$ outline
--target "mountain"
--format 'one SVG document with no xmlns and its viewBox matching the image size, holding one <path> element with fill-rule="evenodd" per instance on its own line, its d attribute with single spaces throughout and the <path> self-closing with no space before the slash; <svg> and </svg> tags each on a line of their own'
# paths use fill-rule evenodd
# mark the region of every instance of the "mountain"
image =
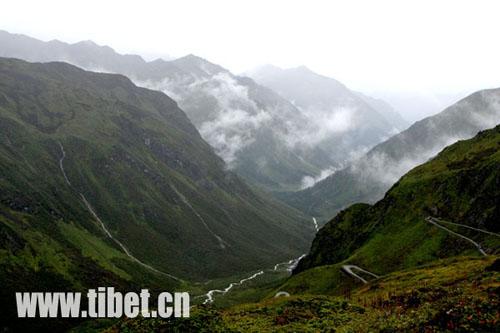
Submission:
<svg viewBox="0 0 500 333">
<path fill-rule="evenodd" d="M 69 45 L 58 41 L 44 42 L 28 37 L 0 31 L 0 56 L 20 58 L 30 61 L 64 61 L 88 70 L 124 74 L 139 86 L 162 91 L 177 101 L 204 138 L 226 162 L 229 168 L 253 184 L 270 191 L 284 191 L 297 190 L 313 183 L 339 168 L 350 158 L 349 154 L 352 150 L 365 149 L 389 136 L 395 128 L 366 102 L 355 94 L 348 95 L 355 99 L 356 103 L 335 104 L 335 110 L 328 109 L 319 114 L 313 114 L 308 110 L 297 107 L 273 91 L 246 77 L 236 76 L 220 66 L 193 55 L 189 55 L 172 61 L 158 60 L 147 62 L 138 56 L 118 54 L 106 46 L 100 46 L 88 41 Z"/>
<path fill-rule="evenodd" d="M 248 74 L 259 83 L 272 89 L 288 100 L 292 101 L 294 105 L 308 115 L 312 122 L 315 122 L 318 128 L 311 128 L 311 132 L 323 131 L 330 126 L 332 130 L 327 132 L 319 143 L 330 153 L 337 156 L 337 160 L 353 151 L 372 146 L 391 135 L 405 129 L 409 124 L 388 104 L 382 100 L 373 98 L 358 92 L 352 91 L 339 81 L 316 73 L 304 66 L 287 69 L 283 69 L 270 65 L 259 68 Z"/>
<path fill-rule="evenodd" d="M 257 303 L 241 304 L 227 308 L 193 307 L 189 321 L 161 320 L 152 323 L 141 318 L 116 322 L 108 329 L 115 331 L 196 331 L 200 326 L 212 332 L 243 331 L 274 332 L 313 332 L 322 331 L 369 332 L 494 332 L 498 326 L 500 251 L 499 227 L 500 207 L 500 126 L 480 133 L 472 139 L 456 143 L 446 148 L 432 160 L 410 171 L 388 192 L 385 198 L 374 205 L 356 204 L 343 211 L 319 231 L 307 256 L 301 260 L 292 277 L 272 290 Z"/>
<path fill-rule="evenodd" d="M 176 100 L 206 140 L 225 161 L 229 167 L 248 180 L 267 189 L 280 190 L 300 188 L 302 177 L 316 175 L 333 161 L 324 157 L 320 159 L 308 159 L 301 147 L 297 147 L 293 129 L 297 122 L 291 122 L 287 120 L 300 118 L 300 112 L 290 103 L 269 90 L 256 84 L 251 79 L 235 76 L 225 69 L 193 55 L 170 61 L 158 60 L 147 62 L 138 56 L 120 55 L 107 46 L 100 46 L 90 41 L 73 44 L 68 44 L 57 41 L 43 42 L 26 36 L 0 31 L 0 56 L 20 58 L 30 61 L 64 61 L 87 70 L 124 74 L 140 86 L 162 91 Z M 327 156 L 308 146 L 308 152 L 314 153 L 318 156 Z"/>
<path fill-rule="evenodd" d="M 343 169 L 336 172 L 313 187 L 295 193 L 281 195 L 284 201 L 302 210 L 308 214 L 327 220 L 333 216 L 340 210 L 356 202 L 372 203 L 382 198 L 385 192 L 406 172 L 429 159 L 446 146 L 458 140 L 473 137 L 478 131 L 493 127 L 500 122 L 500 89 L 492 89 L 477 92 L 465 98 L 436 115 L 417 122 L 404 131 L 377 145 L 366 154 Z"/>
<path fill-rule="evenodd" d="M 356 204 L 342 211 L 318 232 L 307 256 L 300 261 L 294 273 L 312 274 L 312 269 L 319 266 L 352 264 L 379 275 L 424 264 L 438 259 L 461 255 L 479 256 L 489 254 L 498 254 L 500 250 L 500 204 L 500 129 L 500 125 L 492 129 L 481 132 L 471 139 L 458 142 L 446 148 L 431 160 L 415 168 L 403 176 L 387 193 L 384 198 L 373 205 L 363 204 Z"/>
<path fill-rule="evenodd" d="M 23 35 L 13 34 L 0 30 L 0 57 L 17 58 L 32 62 L 43 62 L 60 61 L 78 64 L 78 66 L 86 68 L 91 68 L 96 71 L 102 70 L 119 73 L 135 73 L 140 72 L 146 67 L 146 63 L 141 57 L 134 55 L 119 55 L 112 48 L 105 46 L 100 46 L 91 41 L 84 41 L 73 44 L 69 48 L 69 44 L 56 40 L 45 42 Z"/>
<path fill-rule="evenodd" d="M 303 252 L 313 233 L 312 223 L 301 218 L 298 212 L 257 193 L 226 168 L 224 163 L 203 139 L 177 104 L 163 93 L 137 87 L 124 76 L 88 72 L 64 63 L 33 64 L 18 60 L 1 58 L 0 66 L 0 213 L 2 240 L 2 258 L 12 258 L 2 263 L 35 273 L 39 267 L 45 267 L 48 272 L 78 281 L 73 272 L 78 271 L 79 260 L 91 262 L 94 270 L 119 272 L 128 277 L 138 275 L 130 270 L 138 264 L 154 275 L 177 281 L 172 275 L 182 280 L 196 281 L 250 271 L 292 258 Z M 2 272 L 10 271 L 4 265 Z"/>
<path fill-rule="evenodd" d="M 364 94 L 359 92 L 355 92 L 357 95 L 378 112 L 395 128 L 400 132 L 406 129 L 411 124 L 407 120 L 403 118 L 399 112 L 395 110 L 393 106 L 387 102 L 379 98 L 375 98 Z"/>
<path fill-rule="evenodd" d="M 150 80 L 146 81 L 134 80 L 140 85 L 164 92 L 176 99 L 199 130 L 203 138 L 214 147 L 215 151 L 223 158 L 230 168 L 252 183 L 269 190 L 287 190 L 300 188 L 302 179 L 307 176 L 315 176 L 325 167 L 333 163 L 326 153 L 316 147 L 304 146 L 298 141 L 297 130 L 306 120 L 300 112 L 293 105 L 270 90 L 257 84 L 251 79 L 234 75 L 227 70 L 206 60 L 193 55 L 188 56 L 170 62 L 171 68 L 163 72 L 164 79 L 160 81 Z"/>
</svg>

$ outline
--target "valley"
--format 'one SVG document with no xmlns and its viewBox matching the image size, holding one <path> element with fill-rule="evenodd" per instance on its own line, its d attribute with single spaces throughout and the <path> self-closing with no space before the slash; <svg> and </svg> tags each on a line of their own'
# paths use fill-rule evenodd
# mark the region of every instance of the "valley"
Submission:
<svg viewBox="0 0 500 333">
<path fill-rule="evenodd" d="M 406 174 L 391 188 L 383 199 L 373 205 L 356 204 L 341 212 L 319 231 L 308 254 L 299 261 L 291 276 L 276 280 L 267 285 L 262 281 L 254 285 L 252 280 L 265 277 L 267 271 L 260 271 L 223 289 L 213 290 L 204 303 L 193 308 L 193 317 L 188 321 L 156 321 L 151 325 L 158 329 L 195 328 L 200 321 L 208 331 L 221 332 L 229 330 L 274 332 L 327 330 L 333 327 L 344 332 L 380 330 L 413 331 L 417 330 L 448 331 L 490 331 L 498 325 L 498 291 L 500 238 L 497 225 L 498 207 L 494 198 L 498 198 L 500 125 L 490 130 L 482 131 L 472 139 L 460 141 L 446 148 L 435 157 Z M 145 324 L 143 319 L 113 323 L 110 329 L 135 329 L 141 332 Z M 217 292 L 221 298 L 211 298 Z M 447 218 L 432 217 L 429 213 Z M 237 302 L 227 302 L 231 298 Z"/>
<path fill-rule="evenodd" d="M 272 192 L 295 191 L 307 185 L 307 180 L 317 178 L 341 166 L 351 159 L 350 153 L 367 150 L 387 137 L 405 128 L 407 124 L 397 112 L 383 102 L 350 90 L 335 79 L 322 76 L 302 67 L 286 70 L 267 71 L 271 77 L 264 77 L 262 70 L 252 74 L 255 80 L 249 77 L 236 75 L 221 66 L 192 54 L 173 60 L 166 61 L 161 59 L 149 62 L 136 55 L 122 55 L 107 46 L 100 46 L 90 41 L 70 44 L 57 41 L 45 42 L 26 36 L 0 31 L 0 42 L 4 47 L 0 52 L 0 56 L 11 57 L 38 62 L 64 61 L 89 71 L 123 74 L 139 86 L 161 91 L 174 99 L 196 127 L 202 136 L 231 169 L 251 184 L 261 189 Z M 289 101 L 304 101 L 297 104 Z M 286 90 L 291 87 L 302 88 Z"/>
<path fill-rule="evenodd" d="M 194 54 L 151 60 L 87 40 L 79 42 L 47 41 L 0 30 L 0 285 L 0 331 L 11 332 L 429 332 L 495 332 L 500 325 L 500 89 L 486 86 L 438 112 L 412 123 L 388 103 L 291 60 L 292 67 L 261 65 L 242 74 Z M 148 289 L 154 298 L 166 291 L 190 294 L 190 317 L 152 318 L 145 316 L 97 319 L 56 317 L 20 320 L 14 292 L 84 292 L 109 285 L 121 293 Z M 343 66 L 328 58 L 328 64 L 339 71 Z M 157 301 L 150 305 L 157 311 L 163 305 Z"/>
</svg>

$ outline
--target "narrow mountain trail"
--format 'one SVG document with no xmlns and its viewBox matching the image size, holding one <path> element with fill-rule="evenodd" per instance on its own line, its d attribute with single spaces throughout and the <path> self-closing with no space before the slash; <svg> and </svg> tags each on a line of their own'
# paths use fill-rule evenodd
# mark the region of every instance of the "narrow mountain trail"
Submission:
<svg viewBox="0 0 500 333">
<path fill-rule="evenodd" d="M 275 294 L 274 298 L 285 297 L 290 297 L 290 294 L 288 292 L 284 291 L 280 291 Z"/>
<path fill-rule="evenodd" d="M 225 249 L 225 248 L 230 245 L 225 241 L 210 228 L 203 217 L 201 216 L 189 202 L 185 196 L 173 185 L 170 184 L 171 187 L 181 200 L 195 215 L 202 223 L 207 231 L 217 240 L 221 249 Z"/>
<path fill-rule="evenodd" d="M 485 230 L 476 228 L 466 225 L 452 222 L 446 221 L 437 218 L 433 218 L 440 223 L 445 224 L 453 225 L 469 229 L 480 232 L 498 237 L 500 237 L 500 234 L 499 234 Z"/>
<path fill-rule="evenodd" d="M 451 230 L 441 225 L 440 223 L 452 225 L 466 228 L 487 234 L 495 236 L 500 237 L 500 235 L 489 231 L 472 227 L 465 225 L 452 222 L 443 221 L 434 217 L 429 216 L 424 220 L 427 222 L 449 233 L 465 240 L 469 242 L 475 246 L 483 256 L 487 256 L 487 253 L 483 249 L 481 245 L 473 240 L 465 236 Z M 375 274 L 354 265 L 343 265 L 341 268 L 344 272 L 353 277 L 359 280 L 365 284 L 369 282 L 368 281 L 353 271 L 356 271 L 367 274 L 376 278 L 380 277 Z"/>
<path fill-rule="evenodd" d="M 161 271 L 143 262 L 131 254 L 129 250 L 117 239 L 113 236 L 102 221 L 86 198 L 82 193 L 78 193 L 80 196 L 82 201 L 88 210 L 94 218 L 100 225 L 105 234 L 119 246 L 128 257 L 137 263 L 146 268 L 154 272 L 168 277 L 177 281 L 182 282 L 183 280 L 173 275 Z M 68 178 L 64 169 L 63 162 L 66 156 L 64 149 L 61 143 L 59 142 L 60 147 L 62 155 L 59 161 L 59 166 L 67 184 L 73 189 L 71 183 Z"/>
<path fill-rule="evenodd" d="M 424 220 L 427 222 L 447 232 L 465 240 L 469 242 L 474 245 L 483 256 L 487 256 L 487 254 L 483 249 L 481 245 L 473 240 L 465 236 L 455 232 L 439 224 L 441 221 L 436 218 L 429 216 Z M 459 225 L 462 226 L 464 225 Z"/>
<path fill-rule="evenodd" d="M 314 217 L 312 217 L 313 222 L 316 232 L 320 231 L 319 230 L 318 224 L 316 218 Z"/>
<path fill-rule="evenodd" d="M 379 276 L 366 270 L 359 267 L 360 266 L 352 265 L 343 265 L 341 268 L 344 272 L 353 277 L 361 281 L 363 283 L 367 285 L 368 281 L 359 275 L 353 272 L 353 270 L 355 270 L 359 272 L 367 274 L 375 278 L 379 278 Z"/>
</svg>

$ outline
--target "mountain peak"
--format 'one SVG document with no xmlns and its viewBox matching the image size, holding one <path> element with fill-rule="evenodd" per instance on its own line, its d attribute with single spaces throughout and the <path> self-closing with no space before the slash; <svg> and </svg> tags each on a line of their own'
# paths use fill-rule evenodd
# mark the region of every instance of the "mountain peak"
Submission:
<svg viewBox="0 0 500 333">
<path fill-rule="evenodd" d="M 210 75 L 214 75 L 223 72 L 229 72 L 228 70 L 205 59 L 193 54 L 189 54 L 185 56 L 174 60 L 171 62 L 180 68 L 189 72 L 198 72 L 200 71 L 206 74 Z"/>
<path fill-rule="evenodd" d="M 76 45 L 88 46 L 97 47 L 101 47 L 98 44 L 91 40 L 82 40 L 84 41 L 80 41 L 76 43 L 74 44 Z"/>
<path fill-rule="evenodd" d="M 207 63 L 211 63 L 209 61 L 199 56 L 198 56 L 191 53 L 189 54 L 179 58 L 175 59 L 174 62 L 187 62 L 195 64 Z"/>
<path fill-rule="evenodd" d="M 304 65 L 301 65 L 299 66 L 291 69 L 294 70 L 302 72 L 313 73 L 314 73 L 313 71 L 308 68 L 308 67 Z"/>
</svg>

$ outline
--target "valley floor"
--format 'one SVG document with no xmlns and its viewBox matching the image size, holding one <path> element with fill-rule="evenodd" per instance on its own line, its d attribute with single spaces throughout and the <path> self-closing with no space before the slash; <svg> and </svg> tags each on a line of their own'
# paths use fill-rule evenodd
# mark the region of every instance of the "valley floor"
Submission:
<svg viewBox="0 0 500 333">
<path fill-rule="evenodd" d="M 271 291 L 261 302 L 237 305 L 225 308 L 201 305 L 193 308 L 191 318 L 172 321 L 156 319 L 145 319 L 123 320 L 106 327 L 108 323 L 94 323 L 80 327 L 75 332 L 103 331 L 108 332 L 149 332 L 153 331 L 194 332 L 367 332 L 406 332 L 410 331 L 427 332 L 459 331 L 464 332 L 495 332 L 499 330 L 500 259 L 497 255 L 484 258 L 461 257 L 448 259 L 413 269 L 392 273 L 345 291 L 340 295 L 293 295 L 289 297 L 274 298 L 275 290 Z"/>
</svg>

